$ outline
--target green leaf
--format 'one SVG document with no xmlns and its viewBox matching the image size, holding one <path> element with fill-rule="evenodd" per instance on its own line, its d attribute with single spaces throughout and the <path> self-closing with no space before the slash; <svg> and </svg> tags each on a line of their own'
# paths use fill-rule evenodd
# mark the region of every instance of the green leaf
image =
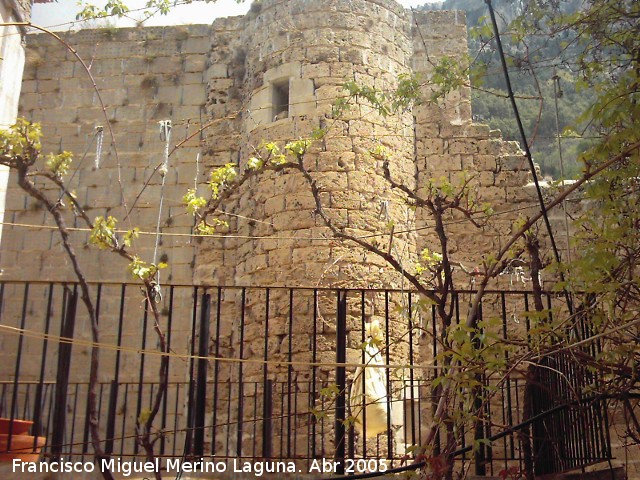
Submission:
<svg viewBox="0 0 640 480">
<path fill-rule="evenodd" d="M 206 206 L 207 202 L 205 198 L 197 196 L 195 189 L 188 189 L 186 194 L 184 195 L 182 199 L 187 209 L 190 214 L 195 216 L 197 212 L 205 206 Z"/>
<path fill-rule="evenodd" d="M 94 225 L 89 238 L 89 243 L 94 245 L 101 249 L 114 249 L 118 248 L 118 243 L 116 235 L 116 229 L 117 219 L 112 216 L 108 216 L 106 219 L 102 216 L 97 216 L 94 221 Z"/>
<path fill-rule="evenodd" d="M 304 155 L 307 149 L 311 143 L 311 141 L 307 139 L 300 139 L 295 141 L 287 143 L 285 146 L 285 150 L 297 157 Z"/>
<path fill-rule="evenodd" d="M 133 229 L 127 231 L 123 238 L 123 242 L 126 247 L 130 247 L 134 239 L 138 238 L 140 229 L 138 227 L 134 227 Z"/>
<path fill-rule="evenodd" d="M 209 181 L 208 183 L 212 191 L 212 198 L 216 199 L 219 195 L 220 189 L 225 187 L 235 180 L 237 173 L 235 165 L 232 163 L 227 163 L 227 164 L 211 172 Z"/>
<path fill-rule="evenodd" d="M 256 157 L 250 157 L 247 162 L 247 169 L 252 170 L 259 170 L 264 165 L 264 161 L 263 160 Z"/>
</svg>

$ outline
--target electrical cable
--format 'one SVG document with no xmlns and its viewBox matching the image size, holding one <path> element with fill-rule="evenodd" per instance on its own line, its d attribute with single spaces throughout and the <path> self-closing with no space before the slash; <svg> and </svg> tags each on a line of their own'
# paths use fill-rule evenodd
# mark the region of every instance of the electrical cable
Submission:
<svg viewBox="0 0 640 480">
<path fill-rule="evenodd" d="M 172 125 L 171 120 L 163 120 L 159 122 L 160 128 L 160 140 L 165 142 L 164 149 L 164 153 L 162 165 L 159 171 L 162 179 L 161 183 L 158 213 L 155 236 L 155 241 L 153 257 L 153 264 L 158 266 L 158 260 L 157 255 L 161 237 L 160 232 L 160 227 L 163 210 L 164 198 L 164 190 L 166 178 L 168 172 L 169 156 L 169 148 L 171 137 Z M 162 300 L 162 296 L 160 286 L 160 268 L 156 273 L 155 282 L 152 288 L 152 293 L 153 299 L 157 304 Z"/>
<path fill-rule="evenodd" d="M 542 215 L 547 231 L 556 262 L 561 264 L 561 259 L 559 251 L 555 241 L 553 230 L 548 217 L 548 213 L 542 193 L 532 156 L 514 95 L 506 63 L 506 60 L 499 32 L 494 9 L 491 0 L 484 0 L 488 7 L 493 28 L 496 42 L 505 78 L 507 90 L 522 140 L 523 146 L 535 187 Z M 573 312 L 573 303 L 570 295 L 565 286 L 563 290 L 567 303 L 567 307 L 571 315 Z M 565 283 L 564 273 L 560 270 L 559 274 L 561 282 Z"/>
</svg>

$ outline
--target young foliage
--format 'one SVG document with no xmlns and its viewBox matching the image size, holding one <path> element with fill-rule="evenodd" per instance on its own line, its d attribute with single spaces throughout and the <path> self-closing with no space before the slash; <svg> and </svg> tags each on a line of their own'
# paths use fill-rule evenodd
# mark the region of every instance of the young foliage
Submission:
<svg viewBox="0 0 640 480">
<path fill-rule="evenodd" d="M 65 151 L 60 154 L 55 155 L 51 153 L 47 156 L 47 159 L 45 164 L 47 169 L 51 171 L 55 176 L 60 177 L 64 176 L 67 173 L 72 161 L 73 157 L 72 153 Z"/>
<path fill-rule="evenodd" d="M 16 167 L 20 165 L 29 166 L 33 165 L 39 157 L 41 152 L 41 124 L 36 122 L 32 123 L 23 118 L 18 118 L 15 124 L 7 129 L 0 129 L 0 160 L 3 164 Z"/>
<path fill-rule="evenodd" d="M 94 221 L 94 225 L 90 235 L 89 242 L 100 249 L 117 249 L 119 245 L 116 233 L 116 229 L 117 219 L 112 216 L 108 216 L 106 219 L 102 216 L 97 216 Z"/>
</svg>

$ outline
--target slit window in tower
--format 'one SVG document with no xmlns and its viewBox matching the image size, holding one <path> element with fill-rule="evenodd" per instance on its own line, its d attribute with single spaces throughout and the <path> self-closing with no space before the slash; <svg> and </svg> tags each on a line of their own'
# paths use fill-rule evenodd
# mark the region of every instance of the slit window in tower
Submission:
<svg viewBox="0 0 640 480">
<path fill-rule="evenodd" d="M 272 82 L 272 121 L 282 120 L 280 119 L 288 118 L 289 114 L 289 98 L 290 83 L 288 78 Z"/>
</svg>

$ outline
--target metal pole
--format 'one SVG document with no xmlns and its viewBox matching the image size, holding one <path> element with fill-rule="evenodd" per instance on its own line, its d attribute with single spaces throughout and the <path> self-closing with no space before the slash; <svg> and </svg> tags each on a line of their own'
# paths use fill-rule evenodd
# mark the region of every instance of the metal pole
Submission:
<svg viewBox="0 0 640 480">
<path fill-rule="evenodd" d="M 58 366 L 56 382 L 54 406 L 52 444 L 51 448 L 52 456 L 52 461 L 58 461 L 60 458 L 64 441 L 67 408 L 66 403 L 70 370 L 72 343 L 68 342 L 61 342 L 58 355 Z M 73 338 L 74 332 L 77 298 L 77 291 L 74 291 L 69 298 L 63 325 L 61 329 L 61 336 L 65 338 Z"/>
<path fill-rule="evenodd" d="M 336 405 L 335 424 L 335 460 L 337 461 L 336 474 L 343 475 L 345 470 L 345 426 L 344 421 L 346 417 L 346 400 L 345 396 L 346 380 L 346 371 L 344 366 L 338 366 L 336 369 L 336 384 L 338 391 L 335 404 Z M 346 291 L 341 290 L 337 291 L 336 352 L 336 363 L 341 364 L 346 363 L 346 326 L 347 298 Z"/>
<path fill-rule="evenodd" d="M 198 352 L 199 357 L 197 366 L 196 395 L 196 408 L 194 418 L 194 441 L 193 454 L 201 458 L 204 453 L 204 444 L 207 378 L 208 360 L 209 325 L 210 321 L 210 312 L 211 294 L 203 294 L 202 298 L 201 307 Z"/>
</svg>

